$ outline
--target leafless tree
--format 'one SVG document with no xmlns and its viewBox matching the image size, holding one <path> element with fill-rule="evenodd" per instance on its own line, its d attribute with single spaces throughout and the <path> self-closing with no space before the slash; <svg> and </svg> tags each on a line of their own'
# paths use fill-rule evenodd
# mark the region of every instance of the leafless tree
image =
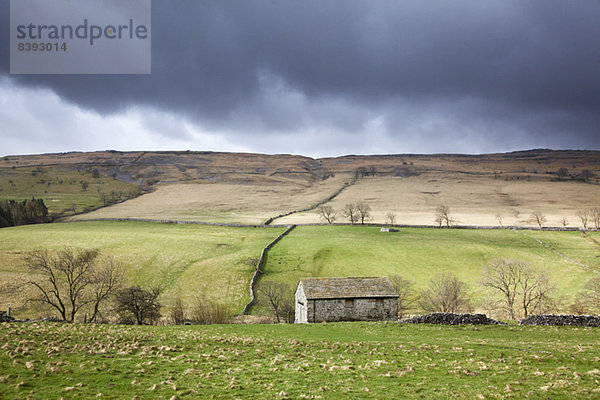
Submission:
<svg viewBox="0 0 600 400">
<path fill-rule="evenodd" d="M 327 205 L 323 205 L 318 208 L 318 210 L 317 210 L 319 214 L 321 219 L 326 221 L 327 223 L 331 224 L 335 221 L 337 212 L 332 208 L 334 207 Z"/>
<path fill-rule="evenodd" d="M 369 172 L 367 167 L 363 166 L 359 167 L 355 170 L 355 176 L 356 178 L 363 177 L 367 176 Z"/>
<path fill-rule="evenodd" d="M 399 295 L 398 300 L 398 318 L 402 319 L 405 313 L 416 301 L 418 297 L 414 289 L 414 285 L 412 281 L 405 279 L 399 275 L 393 275 L 389 277 L 389 278 L 397 293 Z"/>
<path fill-rule="evenodd" d="M 435 211 L 435 221 L 439 227 L 445 226 L 448 228 L 457 221 L 451 216 L 450 209 L 447 205 L 440 205 Z"/>
<path fill-rule="evenodd" d="M 184 325 L 186 318 L 186 314 L 185 307 L 183 301 L 179 295 L 175 301 L 174 305 L 171 308 L 170 313 L 170 317 L 173 324 L 178 325 Z"/>
<path fill-rule="evenodd" d="M 590 313 L 590 309 L 589 305 L 586 300 L 583 296 L 578 296 L 573 303 L 568 306 L 568 309 L 569 313 L 576 315 L 585 315 Z"/>
<path fill-rule="evenodd" d="M 569 172 L 567 168 L 561 167 L 563 168 L 559 168 L 556 173 L 559 179 L 564 179 L 569 176 Z"/>
<path fill-rule="evenodd" d="M 342 211 L 342 215 L 350 220 L 351 224 L 355 224 L 358 220 L 359 218 L 359 214 L 355 204 L 350 203 L 345 205 L 344 209 Z"/>
<path fill-rule="evenodd" d="M 27 282 L 36 288 L 40 297 L 31 300 L 40 302 L 49 305 L 57 310 L 64 321 L 73 322 L 77 313 L 85 306 L 93 301 L 87 295 L 87 289 L 91 285 L 95 261 L 98 255 L 98 250 L 74 250 L 66 247 L 55 255 L 51 255 L 47 250 L 35 250 L 26 254 L 24 258 L 25 263 L 30 272 L 37 277 Z"/>
<path fill-rule="evenodd" d="M 158 300 L 161 293 L 161 289 L 157 287 L 144 289 L 139 286 L 131 286 L 117 291 L 115 298 L 117 305 L 116 311 L 121 317 L 122 321 L 129 321 L 132 317 L 138 325 L 140 325 L 157 322 L 160 317 L 160 311 L 162 307 Z"/>
<path fill-rule="evenodd" d="M 368 169 L 368 173 L 373 177 L 375 177 L 377 174 L 377 168 L 374 166 L 370 166 Z"/>
<path fill-rule="evenodd" d="M 501 293 L 503 298 L 504 307 L 509 313 L 511 319 L 516 319 L 515 312 L 515 303 L 521 283 L 521 277 L 522 271 L 526 268 L 526 264 L 517 260 L 497 259 L 490 262 L 485 268 L 483 273 L 482 284 L 484 287 L 492 289 Z"/>
<path fill-rule="evenodd" d="M 594 224 L 595 229 L 600 229 L 600 207 L 594 207 L 589 210 L 589 214 L 591 219 Z"/>
<path fill-rule="evenodd" d="M 386 222 L 390 225 L 395 225 L 396 221 L 396 217 L 397 217 L 395 213 L 393 212 L 388 212 L 386 215 Z"/>
<path fill-rule="evenodd" d="M 202 294 L 200 294 L 195 298 L 191 312 L 191 318 L 194 323 L 203 325 L 216 324 L 223 324 L 230 321 L 232 314 L 230 306 L 226 304 L 211 299 Z"/>
<path fill-rule="evenodd" d="M 562 217 L 560 221 L 563 226 L 564 227 L 566 228 L 569 224 L 569 222 L 567 218 L 566 217 Z"/>
<path fill-rule="evenodd" d="M 92 271 L 91 282 L 91 295 L 92 313 L 89 321 L 96 322 L 98 317 L 101 304 L 107 301 L 117 291 L 123 280 L 123 272 L 121 267 L 113 258 L 109 258 L 104 264 L 99 266 Z"/>
<path fill-rule="evenodd" d="M 359 202 L 355 204 L 355 209 L 357 210 L 358 214 L 358 219 L 360 219 L 361 223 L 362 224 L 363 224 L 368 220 L 371 218 L 371 208 L 368 203 L 364 202 Z"/>
<path fill-rule="evenodd" d="M 520 260 L 515 260 L 500 258 L 491 261 L 484 269 L 481 282 L 483 286 L 496 292 L 501 295 L 503 308 L 507 311 L 511 319 L 516 319 L 517 313 L 516 307 L 519 307 L 525 317 L 533 311 L 541 311 L 546 310 L 552 307 L 554 303 L 551 293 L 553 289 L 549 278 L 546 274 L 538 272 L 531 268 L 528 263 Z"/>
<path fill-rule="evenodd" d="M 591 170 L 587 169 L 585 169 L 580 173 L 580 177 L 584 179 L 586 182 L 592 178 L 596 177 L 595 176 L 595 175 Z"/>
<path fill-rule="evenodd" d="M 544 273 L 537 273 L 530 269 L 527 273 L 523 274 L 521 280 L 521 304 L 524 316 L 526 317 L 533 312 L 545 313 L 553 308 L 554 300 L 551 296 L 553 289 L 549 276 Z"/>
<path fill-rule="evenodd" d="M 498 213 L 496 215 L 496 219 L 500 226 L 503 227 L 503 218 L 502 214 Z"/>
<path fill-rule="evenodd" d="M 578 216 L 582 224 L 583 230 L 587 230 L 588 225 L 589 221 L 589 211 L 587 210 L 581 210 L 577 212 L 577 216 Z"/>
<path fill-rule="evenodd" d="M 458 312 L 463 311 L 469 308 L 470 304 L 466 285 L 451 273 L 434 276 L 430 281 L 428 289 L 422 292 L 419 303 L 423 310 L 429 312 Z"/>
<path fill-rule="evenodd" d="M 529 221 L 530 222 L 537 224 L 541 229 L 543 226 L 547 221 L 547 219 L 544 213 L 539 210 L 535 210 L 531 215 Z"/>
<path fill-rule="evenodd" d="M 585 287 L 585 291 L 583 292 L 582 297 L 590 309 L 597 313 L 600 312 L 600 277 L 596 277 L 591 279 L 586 283 Z"/>
<path fill-rule="evenodd" d="M 288 322 L 292 321 L 294 317 L 294 297 L 290 287 L 286 284 L 267 280 L 259 283 L 257 290 L 259 303 L 271 309 L 278 323 L 283 319 Z"/>
</svg>

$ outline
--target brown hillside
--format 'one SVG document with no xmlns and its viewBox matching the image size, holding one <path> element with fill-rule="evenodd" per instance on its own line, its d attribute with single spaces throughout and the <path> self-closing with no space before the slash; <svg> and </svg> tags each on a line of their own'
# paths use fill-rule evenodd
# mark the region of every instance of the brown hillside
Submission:
<svg viewBox="0 0 600 400">
<path fill-rule="evenodd" d="M 534 150 L 520 152 L 479 155 L 397 155 L 351 156 L 317 159 L 302 156 L 204 152 L 120 152 L 112 151 L 13 156 L 0 158 L 0 170 L 38 166 L 65 169 L 95 168 L 104 175 L 151 188 L 151 193 L 76 218 L 127 217 L 258 223 L 272 216 L 308 207 L 331 196 L 358 173 L 358 182 L 346 189 L 329 204 L 340 210 L 347 202 L 368 201 L 373 210 L 374 222 L 383 222 L 387 213 L 391 211 L 397 214 L 399 223 L 433 224 L 432 212 L 439 204 L 447 204 L 453 209 L 460 223 L 498 225 L 498 215 L 505 224 L 527 225 L 529 214 L 538 209 L 547 214 L 550 225 L 558 225 L 563 216 L 576 226 L 576 210 L 600 205 L 600 186 L 597 178 L 600 174 L 600 151 L 567 151 Z M 304 212 L 284 218 L 281 222 L 319 222 L 315 212 Z M 565 167 L 568 174 L 560 179 L 556 172 Z"/>
</svg>

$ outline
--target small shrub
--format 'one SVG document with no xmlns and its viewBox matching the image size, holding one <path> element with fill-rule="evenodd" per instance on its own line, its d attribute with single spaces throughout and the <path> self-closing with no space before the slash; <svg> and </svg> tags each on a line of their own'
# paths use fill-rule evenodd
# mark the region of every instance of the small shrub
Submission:
<svg viewBox="0 0 600 400">
<path fill-rule="evenodd" d="M 231 311 L 228 305 L 223 304 L 211 299 L 208 299 L 200 295 L 195 301 L 191 313 L 191 320 L 196 324 L 208 325 L 213 324 L 223 324 L 229 322 L 231 318 Z"/>
</svg>

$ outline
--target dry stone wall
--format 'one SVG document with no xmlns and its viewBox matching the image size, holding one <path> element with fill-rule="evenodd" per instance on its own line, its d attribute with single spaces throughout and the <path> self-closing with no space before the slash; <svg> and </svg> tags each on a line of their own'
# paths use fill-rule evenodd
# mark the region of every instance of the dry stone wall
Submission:
<svg viewBox="0 0 600 400">
<path fill-rule="evenodd" d="M 600 317 L 588 315 L 531 315 L 519 321 L 519 325 L 538 325 L 561 326 L 577 326 L 600 327 Z"/>
<path fill-rule="evenodd" d="M 471 324 L 474 325 L 495 325 L 504 324 L 502 322 L 489 318 L 484 314 L 468 314 L 446 313 L 433 313 L 429 314 L 417 316 L 407 319 L 401 320 L 400 323 L 427 324 L 459 325 Z"/>
<path fill-rule="evenodd" d="M 15 318 L 14 318 L 3 311 L 0 311 L 0 322 L 14 322 L 15 320 Z"/>
<path fill-rule="evenodd" d="M 274 245 L 284 237 L 290 233 L 297 225 L 291 225 L 280 235 L 265 247 L 262 251 L 259 259 L 257 265 L 255 272 L 250 283 L 250 301 L 244 308 L 242 315 L 247 315 L 254 304 L 256 300 L 255 295 L 255 286 L 262 272 L 262 267 L 269 251 Z"/>
</svg>

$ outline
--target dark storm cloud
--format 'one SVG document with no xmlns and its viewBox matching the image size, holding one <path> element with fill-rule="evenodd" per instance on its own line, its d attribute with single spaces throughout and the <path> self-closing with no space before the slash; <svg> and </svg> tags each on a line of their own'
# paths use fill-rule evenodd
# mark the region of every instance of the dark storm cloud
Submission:
<svg viewBox="0 0 600 400">
<path fill-rule="evenodd" d="M 307 1 L 228 1 L 154 0 L 152 18 L 153 63 L 151 76 L 11 76 L 16 86 L 49 88 L 65 100 L 107 115 L 135 106 L 147 106 L 183 116 L 211 130 L 226 130 L 229 136 L 266 145 L 276 135 L 306 132 L 330 132 L 338 138 L 371 135 L 350 141 L 356 146 L 332 151 L 362 152 L 365 142 L 382 139 L 382 147 L 390 152 L 421 149 L 474 152 L 515 149 L 525 147 L 574 147 L 600 149 L 600 23 L 600 3 L 594 0 L 573 2 L 541 0 L 533 1 L 351 1 L 347 0 Z M 8 73 L 7 42 L 1 42 L 2 74 Z M 6 0 L 1 6 L 3 22 L 9 20 Z M 186 138 L 185 129 L 165 135 Z M 1 24 L 0 34 L 8 38 L 7 23 Z M 161 129 L 158 120 L 153 129 Z"/>
</svg>

